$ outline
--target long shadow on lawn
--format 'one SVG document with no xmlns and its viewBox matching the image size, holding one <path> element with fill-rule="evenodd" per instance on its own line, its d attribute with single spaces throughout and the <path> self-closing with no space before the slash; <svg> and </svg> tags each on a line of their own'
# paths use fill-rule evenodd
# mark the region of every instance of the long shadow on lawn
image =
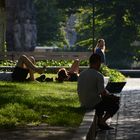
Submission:
<svg viewBox="0 0 140 140">
<path fill-rule="evenodd" d="M 70 97 L 72 98 L 66 97 L 61 97 L 61 94 L 59 99 L 58 95 L 57 97 L 53 96 L 53 94 L 45 94 L 40 96 L 40 95 L 35 96 L 31 97 L 27 94 L 32 92 L 20 87 L 17 85 L 1 85 L 0 88 L 0 107 L 4 107 L 7 104 L 14 104 L 16 103 L 24 105 L 29 109 L 31 109 L 35 111 L 36 112 L 38 112 L 39 118 L 38 118 L 41 123 L 46 123 L 53 126 L 78 126 L 81 121 L 82 117 L 84 113 L 84 110 L 79 107 L 77 103 L 75 103 L 76 97 Z M 43 115 L 50 116 L 47 118 L 42 118 Z"/>
<path fill-rule="evenodd" d="M 18 99 L 21 99 L 21 95 L 25 94 L 25 91 L 21 88 L 19 86 L 13 85 L 0 85 L 0 106 L 3 105 L 8 104 L 6 103 L 19 102 Z M 27 90 L 26 92 L 28 92 Z"/>
<path fill-rule="evenodd" d="M 64 109 L 71 111 L 76 112 L 82 109 L 71 106 L 74 106 L 72 105 L 75 99 L 71 98 L 62 98 L 54 97 L 51 95 L 38 96 L 34 96 L 34 98 L 28 99 L 27 94 L 28 96 L 29 91 L 27 90 L 25 90 L 18 86 L 14 85 L 0 85 L 0 106 L 5 105 L 3 104 L 13 103 L 17 103 L 24 104 L 30 108 L 34 107 L 35 109 L 44 108 L 48 110 L 50 110 L 54 109 L 55 111 L 58 110 L 66 110 Z M 31 101 L 32 99 L 32 103 Z"/>
</svg>

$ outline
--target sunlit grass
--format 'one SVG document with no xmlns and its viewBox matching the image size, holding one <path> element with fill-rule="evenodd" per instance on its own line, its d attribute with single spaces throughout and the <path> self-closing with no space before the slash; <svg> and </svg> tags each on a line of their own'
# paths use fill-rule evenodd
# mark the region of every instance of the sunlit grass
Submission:
<svg viewBox="0 0 140 140">
<path fill-rule="evenodd" d="M 61 83 L 53 82 L 35 83 L 29 82 L 31 83 L 20 83 L 4 82 L 0 82 L 0 127 L 7 127 L 24 126 L 28 124 L 34 124 L 47 123 L 48 125 L 63 126 L 78 126 L 82 120 L 83 114 L 84 112 L 79 108 L 80 106 L 76 90 L 77 83 L 75 82 L 67 82 Z"/>
</svg>

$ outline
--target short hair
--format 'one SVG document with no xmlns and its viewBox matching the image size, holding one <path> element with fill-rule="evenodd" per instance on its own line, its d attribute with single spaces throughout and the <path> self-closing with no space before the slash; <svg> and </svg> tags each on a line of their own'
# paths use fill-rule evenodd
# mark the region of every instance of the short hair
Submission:
<svg viewBox="0 0 140 140">
<path fill-rule="evenodd" d="M 97 62 L 101 62 L 101 56 L 95 53 L 94 53 L 90 56 L 89 60 L 90 66 L 92 64 L 96 64 Z"/>
</svg>

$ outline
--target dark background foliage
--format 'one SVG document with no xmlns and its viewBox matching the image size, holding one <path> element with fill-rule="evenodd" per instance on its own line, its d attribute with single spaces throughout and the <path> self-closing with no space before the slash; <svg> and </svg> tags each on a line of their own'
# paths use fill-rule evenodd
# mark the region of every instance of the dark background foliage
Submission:
<svg viewBox="0 0 140 140">
<path fill-rule="evenodd" d="M 107 50 L 106 49 L 107 64 L 112 67 L 118 67 L 125 68 L 136 67 L 132 64 L 138 64 L 140 57 L 140 51 L 139 46 L 133 46 L 131 45 L 135 40 L 138 41 L 140 40 L 140 1 L 138 0 L 80 0 L 34 0 L 36 6 L 37 16 L 38 38 L 38 44 L 45 45 L 56 44 L 60 47 L 63 47 L 66 43 L 66 38 L 63 32 L 64 31 L 62 27 L 65 27 L 66 22 L 70 15 L 76 13 L 78 21 L 75 27 L 78 35 L 76 43 L 73 50 L 84 51 L 90 51 L 96 45 L 96 41 L 100 38 L 104 38 L 106 42 L 106 46 Z"/>
</svg>

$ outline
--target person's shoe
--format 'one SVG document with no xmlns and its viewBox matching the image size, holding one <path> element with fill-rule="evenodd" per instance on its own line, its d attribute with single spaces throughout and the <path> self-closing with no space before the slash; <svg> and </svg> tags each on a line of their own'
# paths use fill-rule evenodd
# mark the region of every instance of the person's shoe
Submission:
<svg viewBox="0 0 140 140">
<path fill-rule="evenodd" d="M 40 77 L 36 78 L 36 80 L 40 82 L 44 82 L 46 77 L 43 73 Z"/>
<path fill-rule="evenodd" d="M 102 130 L 110 130 L 115 128 L 109 126 L 106 124 L 98 124 L 98 127 Z"/>
</svg>

